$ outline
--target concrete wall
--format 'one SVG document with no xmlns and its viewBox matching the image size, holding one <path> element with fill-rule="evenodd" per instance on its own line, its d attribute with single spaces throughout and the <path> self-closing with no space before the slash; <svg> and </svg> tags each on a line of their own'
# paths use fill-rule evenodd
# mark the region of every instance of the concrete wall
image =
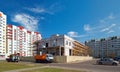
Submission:
<svg viewBox="0 0 120 72">
<path fill-rule="evenodd" d="M 6 60 L 5 56 L 4 58 L 2 57 L 3 58 L 0 57 L 0 60 Z"/>
<path fill-rule="evenodd" d="M 66 63 L 67 59 L 66 61 L 67 57 L 68 56 L 54 56 L 54 62 L 59 63 Z"/>
<path fill-rule="evenodd" d="M 82 62 L 90 60 L 92 60 L 92 57 L 88 56 L 67 56 L 67 63 L 74 62 L 79 61 L 77 62 Z"/>
<path fill-rule="evenodd" d="M 20 58 L 22 62 L 23 61 L 34 62 L 35 62 L 35 61 L 34 57 L 30 56 L 31 57 L 22 57 Z"/>
<path fill-rule="evenodd" d="M 6 60 L 6 59 L 5 55 L 0 55 L 0 60 Z"/>
<path fill-rule="evenodd" d="M 54 62 L 61 63 L 65 63 L 78 62 L 82 62 L 90 60 L 94 59 L 93 58 L 89 56 L 55 56 L 54 58 Z"/>
<path fill-rule="evenodd" d="M 59 63 L 65 63 L 78 62 L 82 62 L 90 60 L 92 60 L 92 57 L 86 56 L 54 56 L 54 62 Z M 35 62 L 35 61 L 34 57 L 22 57 L 21 59 L 22 61 Z"/>
</svg>

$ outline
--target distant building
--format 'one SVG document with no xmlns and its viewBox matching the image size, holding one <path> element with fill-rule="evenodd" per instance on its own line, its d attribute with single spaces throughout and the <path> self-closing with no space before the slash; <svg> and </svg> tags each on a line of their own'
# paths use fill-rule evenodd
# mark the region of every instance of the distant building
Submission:
<svg viewBox="0 0 120 72">
<path fill-rule="evenodd" d="M 6 15 L 1 12 L 0 13 L 0 55 L 2 55 L 4 57 L 5 57 L 6 51 L 6 23 L 7 19 L 6 21 Z M 1 57 L 1 56 L 0 56 L 0 57 Z"/>
<path fill-rule="evenodd" d="M 94 40 L 86 41 L 85 44 L 86 45 L 90 47 L 91 49 L 91 55 L 94 57 L 111 57 L 120 56 L 120 37 L 118 36 L 113 36 L 115 37 L 103 38 L 98 40 Z"/>
<path fill-rule="evenodd" d="M 33 46 L 32 46 L 34 42 L 34 41 L 39 40 L 41 40 L 41 34 L 40 34 L 37 32 L 31 32 L 27 30 L 23 27 L 21 26 L 7 25 L 7 34 L 6 32 L 7 36 L 7 46 L 6 51 L 7 55 L 18 53 L 21 55 L 19 56 L 32 56 L 33 54 Z"/>
<path fill-rule="evenodd" d="M 58 56 L 58 55 L 61 56 L 85 56 L 89 55 L 88 52 L 88 47 L 73 39 L 65 35 L 61 35 L 57 34 L 56 35 L 52 35 L 50 38 L 42 39 L 40 42 L 39 49 L 40 53 L 48 53 Z"/>
</svg>

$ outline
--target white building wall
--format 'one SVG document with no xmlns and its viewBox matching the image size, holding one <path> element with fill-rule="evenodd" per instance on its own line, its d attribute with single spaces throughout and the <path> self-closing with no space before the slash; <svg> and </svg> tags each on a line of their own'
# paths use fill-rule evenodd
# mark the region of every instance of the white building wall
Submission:
<svg viewBox="0 0 120 72">
<path fill-rule="evenodd" d="M 115 36 L 115 37 L 103 38 L 104 39 L 96 40 L 93 42 L 93 41 L 86 41 L 86 45 L 89 46 L 92 49 L 92 51 L 94 51 L 94 52 L 92 52 L 92 56 L 94 56 L 94 57 L 99 57 L 100 56 L 100 57 L 111 56 L 113 55 L 113 56 L 120 56 L 120 37 L 119 36 Z M 97 47 L 96 45 L 98 45 Z M 99 53 L 98 55 L 97 53 Z M 97 52 L 97 53 L 96 53 Z M 100 55 L 99 55 L 100 54 Z"/>
<path fill-rule="evenodd" d="M 6 19 L 6 15 L 1 12 L 0 13 L 0 55 L 4 55 L 5 57 L 6 53 L 6 24 L 7 20 Z"/>
<path fill-rule="evenodd" d="M 69 56 L 70 54 L 70 49 L 74 48 L 73 47 L 73 42 L 75 41 L 71 38 L 65 35 L 64 36 L 64 45 L 65 49 L 64 54 L 65 52 L 65 56 Z"/>
<path fill-rule="evenodd" d="M 55 34 L 57 35 L 52 35 L 50 38 L 42 39 L 40 43 L 41 43 L 40 48 L 46 47 L 45 48 L 47 47 L 46 44 L 47 43 L 48 43 L 48 47 L 53 47 L 59 46 L 64 47 L 64 54 L 65 56 L 69 56 L 70 54 L 70 48 L 71 50 L 73 46 L 73 42 L 74 40 L 73 39 L 65 35 L 61 35 Z"/>
<path fill-rule="evenodd" d="M 30 37 L 31 45 L 31 50 L 30 48 L 31 52 L 31 56 L 32 55 L 36 53 L 37 52 L 32 50 L 36 50 L 34 48 L 34 42 L 37 41 L 41 40 L 42 39 L 41 34 L 40 34 L 37 32 L 31 32 L 31 37 L 30 35 L 31 39 Z"/>
<path fill-rule="evenodd" d="M 17 35 L 18 37 L 17 32 L 17 27 L 13 25 L 12 26 L 12 46 L 13 54 L 16 53 L 18 53 L 17 42 Z"/>
<path fill-rule="evenodd" d="M 26 36 L 27 40 L 27 56 L 32 56 L 32 52 L 31 47 L 32 49 L 31 44 L 31 32 L 28 32 Z"/>
<path fill-rule="evenodd" d="M 27 56 L 27 51 L 28 53 L 27 48 L 28 48 L 27 45 L 27 37 L 26 39 L 27 34 L 27 30 L 25 29 L 23 29 L 23 35 L 22 39 L 23 39 L 22 43 L 23 47 L 23 52 L 24 56 Z"/>
<path fill-rule="evenodd" d="M 12 39 L 8 39 L 6 40 L 7 37 L 6 36 L 7 31 L 6 33 L 6 28 L 7 24 L 6 26 L 7 20 L 6 15 L 4 15 L 1 11 L 0 13 L 0 56 L 3 55 L 7 57 L 7 56 L 11 54 L 23 52 L 21 53 L 25 56 L 27 56 L 27 53 L 30 53 L 30 56 L 32 56 L 32 50 L 33 46 L 32 48 L 33 41 L 39 40 L 43 37 L 41 37 L 41 34 L 37 33 L 37 34 L 34 32 L 32 32 L 32 36 L 30 33 L 29 40 L 28 41 L 29 45 L 27 45 L 27 30 L 25 29 L 21 30 L 17 27 L 19 26 L 14 26 L 13 24 L 11 30 L 12 34 L 13 35 L 9 34 L 8 35 L 11 35 L 11 38 Z M 22 45 L 22 48 L 18 47 L 20 46 L 20 41 Z M 28 51 L 28 47 L 30 47 L 31 51 Z M 20 40 L 20 36 L 21 36 L 22 40 Z M 19 34 L 21 33 L 22 35 Z M 10 36 L 7 36 L 9 37 L 10 37 Z"/>
<path fill-rule="evenodd" d="M 32 51 L 33 47 L 32 48 L 33 41 L 31 40 L 37 41 L 35 40 L 42 38 L 40 37 L 41 35 L 40 34 L 36 35 L 33 31 L 32 34 L 28 34 L 26 29 L 25 29 L 21 26 L 16 26 L 12 25 L 11 31 L 12 33 L 12 37 L 11 35 L 12 39 L 12 40 L 7 39 L 8 43 L 7 41 L 7 47 L 8 51 L 7 56 L 11 54 L 20 53 L 21 56 L 32 56 L 33 55 Z M 8 35 L 10 35 L 9 33 Z M 37 37 L 39 38 L 36 38 Z"/>
</svg>

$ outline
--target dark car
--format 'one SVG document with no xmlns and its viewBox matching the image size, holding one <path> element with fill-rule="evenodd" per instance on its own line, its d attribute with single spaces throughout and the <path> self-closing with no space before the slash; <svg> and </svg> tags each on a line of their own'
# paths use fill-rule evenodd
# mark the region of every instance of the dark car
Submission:
<svg viewBox="0 0 120 72">
<path fill-rule="evenodd" d="M 102 58 L 98 60 L 97 59 L 97 64 L 102 65 L 113 65 L 117 66 L 119 63 L 119 62 L 114 60 L 111 58 Z"/>
<path fill-rule="evenodd" d="M 6 60 L 8 62 L 16 62 L 20 61 L 20 59 L 18 55 L 11 54 L 8 59 L 7 57 Z"/>
</svg>

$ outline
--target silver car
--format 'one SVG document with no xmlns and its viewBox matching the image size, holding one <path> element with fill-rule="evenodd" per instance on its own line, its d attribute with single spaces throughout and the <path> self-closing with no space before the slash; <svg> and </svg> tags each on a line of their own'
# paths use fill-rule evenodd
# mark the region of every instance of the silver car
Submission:
<svg viewBox="0 0 120 72">
<path fill-rule="evenodd" d="M 114 60 L 111 58 L 102 58 L 99 60 L 97 60 L 97 64 L 102 65 L 102 64 L 107 65 L 113 65 L 117 66 L 119 63 L 119 62 Z"/>
</svg>

